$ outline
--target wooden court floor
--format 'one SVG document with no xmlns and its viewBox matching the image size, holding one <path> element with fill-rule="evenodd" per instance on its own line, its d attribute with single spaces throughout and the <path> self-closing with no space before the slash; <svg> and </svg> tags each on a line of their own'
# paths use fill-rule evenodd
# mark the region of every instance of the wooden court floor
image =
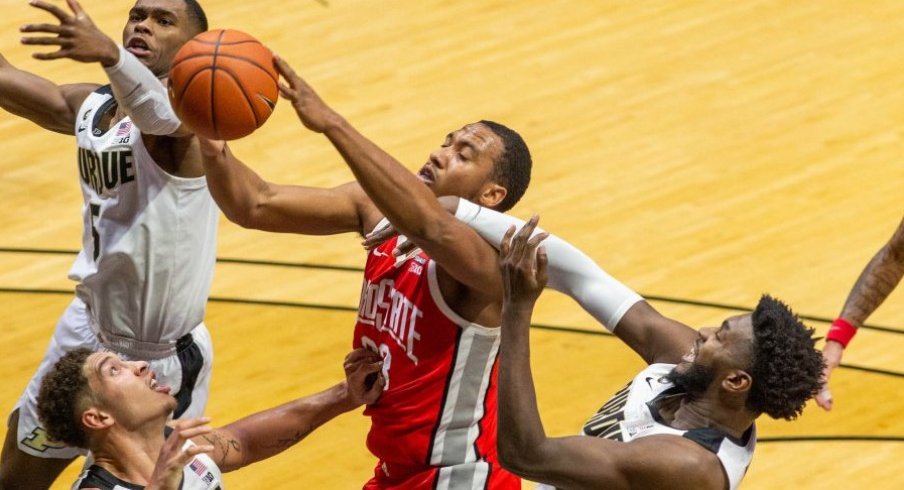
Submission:
<svg viewBox="0 0 904 490">
<path fill-rule="evenodd" d="M 204 1 L 212 26 L 245 29 L 282 55 L 351 122 L 414 170 L 448 131 L 482 118 L 498 120 L 522 132 L 532 149 L 536 165 L 530 191 L 512 213 L 524 217 L 540 212 L 543 225 L 586 251 L 614 275 L 652 299 L 654 306 L 694 326 L 716 325 L 739 308 L 751 308 L 763 291 L 783 298 L 823 334 L 864 264 L 891 234 L 904 212 L 904 140 L 903 3 L 896 1 L 588 1 L 298 0 L 287 2 Z M 360 279 L 363 256 L 356 236 L 306 237 L 246 231 L 224 221 L 220 231 L 219 258 L 207 319 L 217 348 L 209 414 L 220 424 L 328 386 L 341 378 L 341 360 L 349 348 Z M 73 142 L 4 113 L 0 115 L 0 193 L 6 204 L 0 227 L 0 412 L 10 410 L 40 359 L 57 318 L 71 298 L 72 285 L 65 277 L 80 239 L 79 195 Z M 833 382 L 837 409 L 827 414 L 814 405 L 795 423 L 760 420 L 761 442 L 743 487 L 751 489 L 799 489 L 902 488 L 904 449 L 904 292 L 898 291 L 870 320 L 887 330 L 864 329 L 855 340 Z M 535 373 L 544 421 L 551 434 L 569 435 L 642 365 L 567 298 L 551 293 L 542 299 L 533 340 Z M 355 412 L 340 417 L 285 454 L 226 476 L 229 489 L 357 488 L 368 478 L 374 461 L 363 446 L 368 420 Z M 352 177 L 325 138 L 304 131 L 287 105 L 281 103 L 271 121 L 256 134 L 231 145 L 268 180 L 331 187 Z M 18 42 L 17 26 L 46 18 L 22 1 L 0 0 L 0 52 L 13 64 L 60 82 L 104 80 L 99 68 L 66 61 L 38 62 Z M 82 1 L 100 27 L 117 38 L 131 2 Z"/>
</svg>

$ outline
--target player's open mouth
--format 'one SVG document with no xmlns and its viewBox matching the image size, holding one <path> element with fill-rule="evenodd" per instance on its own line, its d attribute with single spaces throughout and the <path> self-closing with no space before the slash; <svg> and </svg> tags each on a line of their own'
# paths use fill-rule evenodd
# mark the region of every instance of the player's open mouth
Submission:
<svg viewBox="0 0 904 490">
<path fill-rule="evenodd" d="M 126 50 L 131 53 L 137 57 L 148 57 L 151 53 L 149 47 L 145 41 L 139 38 L 133 38 L 129 40 L 126 46 Z"/>
<path fill-rule="evenodd" d="M 153 391 L 160 393 L 169 394 L 172 389 L 168 386 L 157 383 L 156 376 L 153 372 L 150 379 L 149 386 Z"/>
<path fill-rule="evenodd" d="M 423 182 L 429 186 L 434 183 L 435 179 L 432 169 L 426 165 L 419 170 L 418 174 L 417 172 L 417 177 Z"/>
</svg>

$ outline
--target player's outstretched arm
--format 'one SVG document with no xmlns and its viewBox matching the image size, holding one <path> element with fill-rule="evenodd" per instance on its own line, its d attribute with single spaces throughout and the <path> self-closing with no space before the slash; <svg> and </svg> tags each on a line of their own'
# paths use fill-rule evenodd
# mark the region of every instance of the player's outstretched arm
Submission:
<svg viewBox="0 0 904 490">
<path fill-rule="evenodd" d="M 689 349 L 697 335 L 696 331 L 681 323 L 663 316 L 631 289 L 611 276 L 583 252 L 555 235 L 551 235 L 543 243 L 549 257 L 549 286 L 572 297 L 585 310 L 639 354 L 647 363 L 664 362 L 677 362 Z M 543 231 L 521 220 L 474 204 L 457 198 L 444 197 L 440 200 L 446 208 L 471 227 L 493 246 L 499 248 L 506 230 L 512 226 L 519 228 L 530 226 L 532 235 Z"/>
<path fill-rule="evenodd" d="M 546 234 L 530 235 L 537 218 L 533 218 L 516 236 L 512 226 L 501 241 L 500 259 L 504 288 L 503 312 L 498 395 L 498 452 L 502 466 L 521 477 L 565 488 L 661 488 L 722 489 L 727 485 L 717 457 L 692 442 L 676 436 L 655 436 L 628 443 L 585 437 L 547 438 L 539 415 L 530 364 L 529 331 L 533 308 L 546 283 L 548 260 L 545 248 L 538 248 Z"/>
<path fill-rule="evenodd" d="M 73 135 L 75 131 L 75 121 L 80 105 L 89 94 L 97 88 L 98 84 L 76 84 L 58 85 L 46 79 L 14 67 L 4 56 L 0 55 L 0 107 L 10 113 L 29 120 L 41 127 L 62 134 Z"/>
<path fill-rule="evenodd" d="M 243 227 L 275 232 L 287 232 L 312 235 L 326 235 L 353 231 L 361 233 L 374 227 L 380 219 L 379 213 L 359 186 L 353 182 L 329 189 L 274 184 L 264 180 L 252 169 L 237 158 L 224 141 L 210 140 L 198 135 L 205 172 L 210 192 L 220 208 L 229 220 Z"/>
<path fill-rule="evenodd" d="M 275 57 L 276 65 L 286 83 L 280 83 L 280 94 L 291 102 L 302 123 L 310 130 L 326 135 L 345 160 L 361 186 L 377 208 L 398 230 L 421 248 L 457 281 L 472 290 L 495 299 L 501 295 L 501 284 L 495 268 L 496 253 L 472 231 L 449 215 L 438 202 L 434 194 L 407 169 L 393 157 L 362 135 L 341 116 L 330 108 L 302 78 L 281 58 Z"/>
<path fill-rule="evenodd" d="M 193 440 L 199 445 L 208 444 L 213 446 L 212 457 L 223 472 L 228 472 L 273 456 L 296 444 L 320 426 L 339 415 L 352 410 L 362 405 L 376 402 L 382 392 L 385 381 L 381 373 L 383 361 L 380 355 L 362 348 L 349 353 L 344 362 L 346 380 L 326 390 L 244 418 Z"/>
<path fill-rule="evenodd" d="M 823 355 L 826 365 L 824 376 L 826 387 L 816 398 L 817 404 L 827 410 L 831 410 L 833 403 L 832 397 L 828 390 L 828 382 L 833 370 L 840 365 L 844 348 L 856 331 L 883 302 L 899 284 L 904 274 L 904 218 L 899 225 L 890 239 L 873 257 L 863 270 L 850 291 L 842 309 L 840 316 L 833 324 L 823 350 Z"/>
</svg>

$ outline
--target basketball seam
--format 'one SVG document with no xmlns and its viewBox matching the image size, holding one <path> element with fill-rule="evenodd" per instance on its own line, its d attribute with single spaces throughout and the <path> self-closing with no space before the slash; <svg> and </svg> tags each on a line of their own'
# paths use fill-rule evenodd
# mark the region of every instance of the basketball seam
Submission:
<svg viewBox="0 0 904 490">
<path fill-rule="evenodd" d="M 234 45 L 250 43 L 254 43 L 261 44 L 258 40 L 248 40 L 229 42 L 221 42 L 207 41 L 196 39 L 192 39 L 188 42 L 196 42 L 201 44 L 214 45 L 214 44 L 219 45 L 230 46 Z"/>
<path fill-rule="evenodd" d="M 220 134 L 217 126 L 215 96 L 216 78 L 216 73 L 217 67 L 216 63 L 219 49 L 219 44 L 226 31 L 221 31 L 218 37 L 216 45 L 214 49 L 213 58 L 211 65 L 211 79 L 210 102 L 210 111 L 212 128 L 217 139 L 220 139 Z"/>
<path fill-rule="evenodd" d="M 255 128 L 260 126 L 259 118 L 255 109 L 254 103 L 246 92 L 246 89 L 237 76 L 228 69 L 224 68 L 219 69 L 228 75 L 233 79 L 236 85 L 239 89 L 248 104 L 255 121 Z"/>
<path fill-rule="evenodd" d="M 222 54 L 218 54 L 219 57 L 242 60 L 253 66 L 257 67 L 267 74 L 273 81 L 278 83 L 278 77 L 274 77 L 265 67 L 250 59 L 242 56 L 230 54 Z M 179 60 L 177 64 L 173 65 L 173 68 L 186 61 L 193 59 L 209 56 L 211 53 L 197 53 L 199 54 L 194 54 Z"/>
<path fill-rule="evenodd" d="M 193 73 L 189 79 L 184 83 L 181 91 L 178 97 L 179 103 L 179 113 L 182 113 L 182 109 L 184 104 L 184 95 L 196 77 L 209 70 L 212 71 L 210 67 L 205 67 L 200 69 Z M 211 86 L 213 83 L 213 75 L 211 75 Z"/>
</svg>

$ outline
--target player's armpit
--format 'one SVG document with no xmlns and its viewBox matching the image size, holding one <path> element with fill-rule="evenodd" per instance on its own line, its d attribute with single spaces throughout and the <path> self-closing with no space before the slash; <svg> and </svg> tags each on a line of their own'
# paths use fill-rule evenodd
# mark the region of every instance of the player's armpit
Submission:
<svg viewBox="0 0 904 490">
<path fill-rule="evenodd" d="M 531 461 L 530 466 L 516 465 L 510 468 L 503 459 L 503 466 L 522 477 L 562 488 L 605 488 L 610 489 L 655 488 L 706 490 L 722 490 L 729 487 L 727 477 L 716 455 L 694 442 L 679 436 L 661 435 L 646 437 L 627 443 L 585 436 L 548 439 L 525 461 Z"/>
<path fill-rule="evenodd" d="M 449 276 L 470 289 L 488 298 L 502 299 L 502 282 L 498 267 L 498 252 L 473 230 L 444 211 L 437 217 L 421 236 L 407 236 L 413 242 L 427 253 Z"/>
</svg>

